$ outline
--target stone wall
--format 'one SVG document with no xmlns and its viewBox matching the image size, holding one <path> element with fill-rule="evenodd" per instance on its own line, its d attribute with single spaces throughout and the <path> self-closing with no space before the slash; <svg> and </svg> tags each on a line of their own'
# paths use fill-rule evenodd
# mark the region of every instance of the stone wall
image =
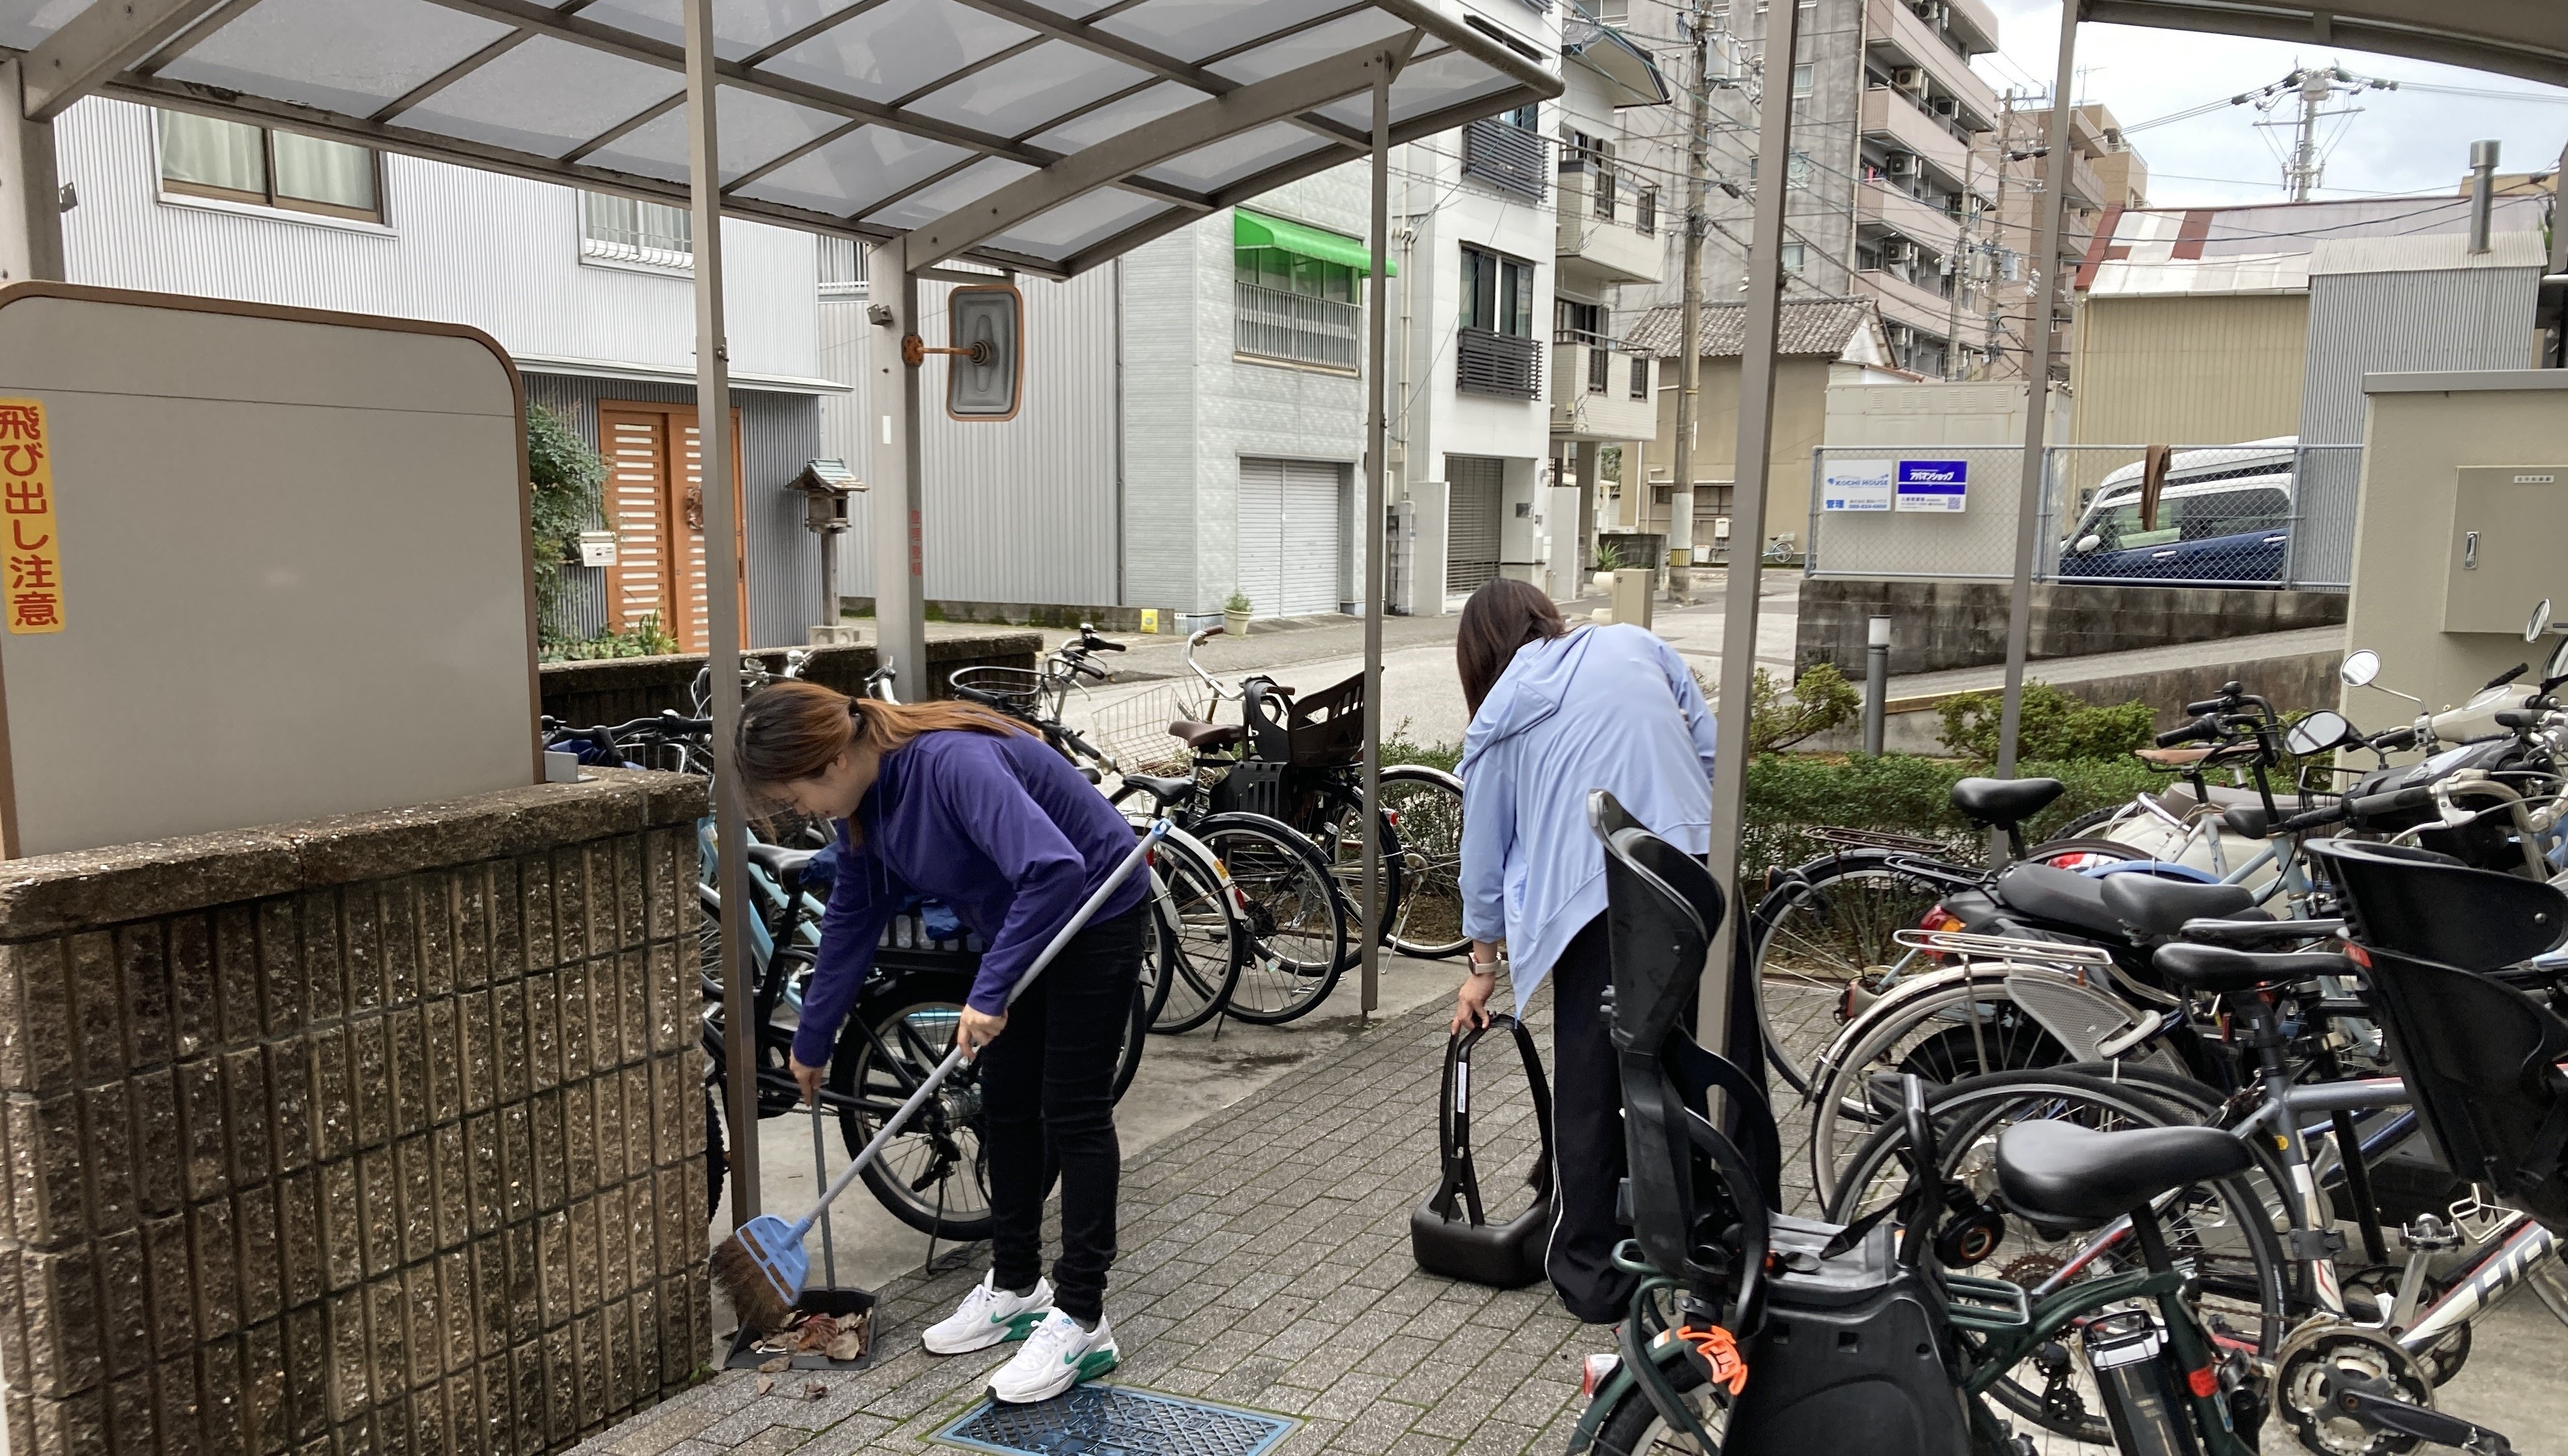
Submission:
<svg viewBox="0 0 2568 1456">
<path fill-rule="evenodd" d="M 617 724 L 655 715 L 665 710 L 691 711 L 689 688 L 706 661 L 704 654 L 675 655 L 544 664 L 539 670 L 542 713 L 574 727 Z M 1044 646 L 1041 634 L 1030 631 L 1003 631 L 929 638 L 930 679 L 927 691 L 917 688 L 913 674 L 903 668 L 894 689 L 903 700 L 946 695 L 947 676 L 966 666 L 995 665 L 1035 669 Z M 864 645 L 811 648 L 806 677 L 851 695 L 861 693 L 863 681 L 877 666 L 876 647 Z M 758 652 L 772 671 L 783 668 L 784 648 Z"/>
<path fill-rule="evenodd" d="M 5 1103 L 5 1196 L 0 1206 L 0 1375 L 10 1451 L 48 1453 L 465 1453 L 521 1456 L 562 1448 L 696 1376 L 711 1349 L 703 1153 L 706 1123 L 692 953 L 697 780 L 617 774 L 414 809 L 0 864 L 0 1103 Z"/>
<path fill-rule="evenodd" d="M 2029 658 L 2037 660 L 2232 638 L 2345 622 L 2348 598 L 2341 592 L 2065 582 L 2034 583 Z M 1800 582 L 1794 661 L 1796 670 L 1822 660 L 1835 663 L 1851 680 L 1862 680 L 1868 616 L 1893 617 L 1890 669 L 1894 676 L 2005 662 L 2010 583 L 1945 579 L 1816 577 Z"/>
</svg>

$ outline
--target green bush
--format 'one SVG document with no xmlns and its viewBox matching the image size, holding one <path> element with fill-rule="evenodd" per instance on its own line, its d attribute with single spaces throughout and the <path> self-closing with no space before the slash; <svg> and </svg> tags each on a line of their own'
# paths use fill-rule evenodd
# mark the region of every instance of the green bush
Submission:
<svg viewBox="0 0 2568 1456">
<path fill-rule="evenodd" d="M 1752 884 L 1769 867 L 1802 863 L 1826 850 L 1805 833 L 1812 826 L 1837 826 L 1943 839 L 1964 855 L 1977 855 L 1979 832 L 1950 807 L 1949 793 L 1956 780 L 1985 772 L 1984 764 L 1907 755 L 1861 756 L 1760 754 L 1749 762 L 1742 871 Z M 2141 790 L 2162 786 L 2164 779 L 2137 761 L 2126 758 L 2024 762 L 2021 776 L 2060 778 L 2066 786 L 2063 796 L 2025 827 L 2028 844 L 2050 837 L 2066 822 L 2099 808 L 2122 803 Z"/>
<path fill-rule="evenodd" d="M 1758 755 L 1778 752 L 1814 737 L 1855 723 L 1861 711 L 1861 695 L 1832 663 L 1818 662 L 1804 669 L 1787 698 L 1777 678 L 1763 666 L 1755 670 L 1751 683 L 1750 747 Z M 1694 678 L 1708 705 L 1718 702 L 1718 685 L 1697 671 Z"/>
<path fill-rule="evenodd" d="M 2029 680 L 2024 686 L 2018 742 L 2019 759 L 2048 762 L 2117 760 L 2150 741 L 2154 727 L 2153 710 L 2136 699 L 2114 706 L 2091 706 L 2049 684 Z M 1997 760 L 2003 698 L 1997 693 L 1964 693 L 1947 698 L 1937 709 L 1942 724 L 1941 741 L 1954 754 L 1986 765 Z"/>
<path fill-rule="evenodd" d="M 549 660 L 567 661 L 608 659 L 675 654 L 681 650 L 679 643 L 662 628 L 657 612 L 645 614 L 628 629 L 609 627 L 590 638 L 558 638 L 547 644 L 544 655 Z"/>
<path fill-rule="evenodd" d="M 539 641 L 550 655 L 572 655 L 561 650 L 575 640 L 560 615 L 565 586 L 561 570 L 575 555 L 579 534 L 597 521 L 606 469 L 601 459 L 564 419 L 540 405 L 527 406 L 527 454 L 529 474 L 532 569 L 537 595 Z M 588 656 L 641 655 L 637 653 L 591 652 Z"/>
</svg>

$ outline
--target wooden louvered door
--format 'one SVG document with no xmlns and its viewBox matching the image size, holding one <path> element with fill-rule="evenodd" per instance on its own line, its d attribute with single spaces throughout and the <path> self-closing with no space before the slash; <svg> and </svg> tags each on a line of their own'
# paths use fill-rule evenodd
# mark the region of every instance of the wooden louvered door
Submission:
<svg viewBox="0 0 2568 1456">
<path fill-rule="evenodd" d="M 607 517 L 618 538 L 617 564 L 609 572 L 609 613 L 614 624 L 629 628 L 651 614 L 685 651 L 703 651 L 710 640 L 696 411 L 691 406 L 609 401 L 599 406 L 600 447 L 609 471 L 605 492 Z M 733 483 L 737 502 L 741 477 L 740 413 L 733 411 Z M 743 622 L 747 617 L 745 521 L 738 542 Z"/>
</svg>

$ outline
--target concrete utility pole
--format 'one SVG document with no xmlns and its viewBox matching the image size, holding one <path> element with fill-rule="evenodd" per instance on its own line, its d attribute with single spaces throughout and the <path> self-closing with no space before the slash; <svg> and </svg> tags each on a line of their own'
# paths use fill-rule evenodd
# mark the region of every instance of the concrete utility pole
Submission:
<svg viewBox="0 0 2568 1456">
<path fill-rule="evenodd" d="M 1998 286 L 2004 279 L 1997 259 L 2008 249 L 2005 205 L 2007 181 L 2012 169 L 2012 126 L 2016 104 L 2016 92 L 2011 86 L 2003 96 L 1994 161 L 1996 170 L 1994 202 L 1996 255 L 1991 258 L 1986 314 L 1989 348 L 1985 378 L 1998 379 L 1998 360 L 2003 351 L 2002 321 L 2004 314 L 2003 290 Z"/>
<path fill-rule="evenodd" d="M 2291 126 L 2296 136 L 2283 165 L 2283 184 L 2291 201 L 2308 201 L 2319 187 L 2325 161 L 2317 138 L 2318 122 L 2325 117 L 2357 114 L 2359 107 L 2328 112 L 2325 105 L 2337 95 L 2352 96 L 2368 90 L 2396 90 L 2399 82 L 2354 74 L 2332 63 L 2326 67 L 2297 68 L 2276 83 L 2230 98 L 2230 105 L 2251 105 L 2269 117 L 2253 125 L 2264 127 Z M 2270 120 L 2270 113 L 2287 97 L 2297 98 L 2297 116 L 2290 124 Z"/>
<path fill-rule="evenodd" d="M 1675 450 L 1666 557 L 1670 598 L 1680 601 L 1690 599 L 1695 467 L 1695 438 L 1699 416 L 1703 302 L 1702 257 L 1708 224 L 1705 211 L 1709 165 L 1707 136 L 1710 84 L 1704 11 L 1698 0 L 1690 12 L 1693 72 L 1690 90 L 1684 223 L 1680 350 L 1682 385 L 1675 415 Z M 1625 470 L 1627 484 L 1634 472 Z"/>
</svg>

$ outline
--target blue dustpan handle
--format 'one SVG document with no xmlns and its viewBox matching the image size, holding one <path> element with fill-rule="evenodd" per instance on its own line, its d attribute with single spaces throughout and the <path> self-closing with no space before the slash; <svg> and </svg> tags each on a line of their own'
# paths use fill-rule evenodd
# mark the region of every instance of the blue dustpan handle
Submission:
<svg viewBox="0 0 2568 1456">
<path fill-rule="evenodd" d="M 789 1229 L 788 1241 L 798 1246 L 828 1207 L 905 1127 L 907 1122 L 965 1058 L 959 1042 L 835 1179 L 810 1211 Z M 1007 1004 L 1012 1006 L 1039 974 L 1080 931 L 1167 833 L 1167 821 L 1155 821 L 1131 852 L 1076 911 L 1025 970 L 1007 994 Z"/>
</svg>

